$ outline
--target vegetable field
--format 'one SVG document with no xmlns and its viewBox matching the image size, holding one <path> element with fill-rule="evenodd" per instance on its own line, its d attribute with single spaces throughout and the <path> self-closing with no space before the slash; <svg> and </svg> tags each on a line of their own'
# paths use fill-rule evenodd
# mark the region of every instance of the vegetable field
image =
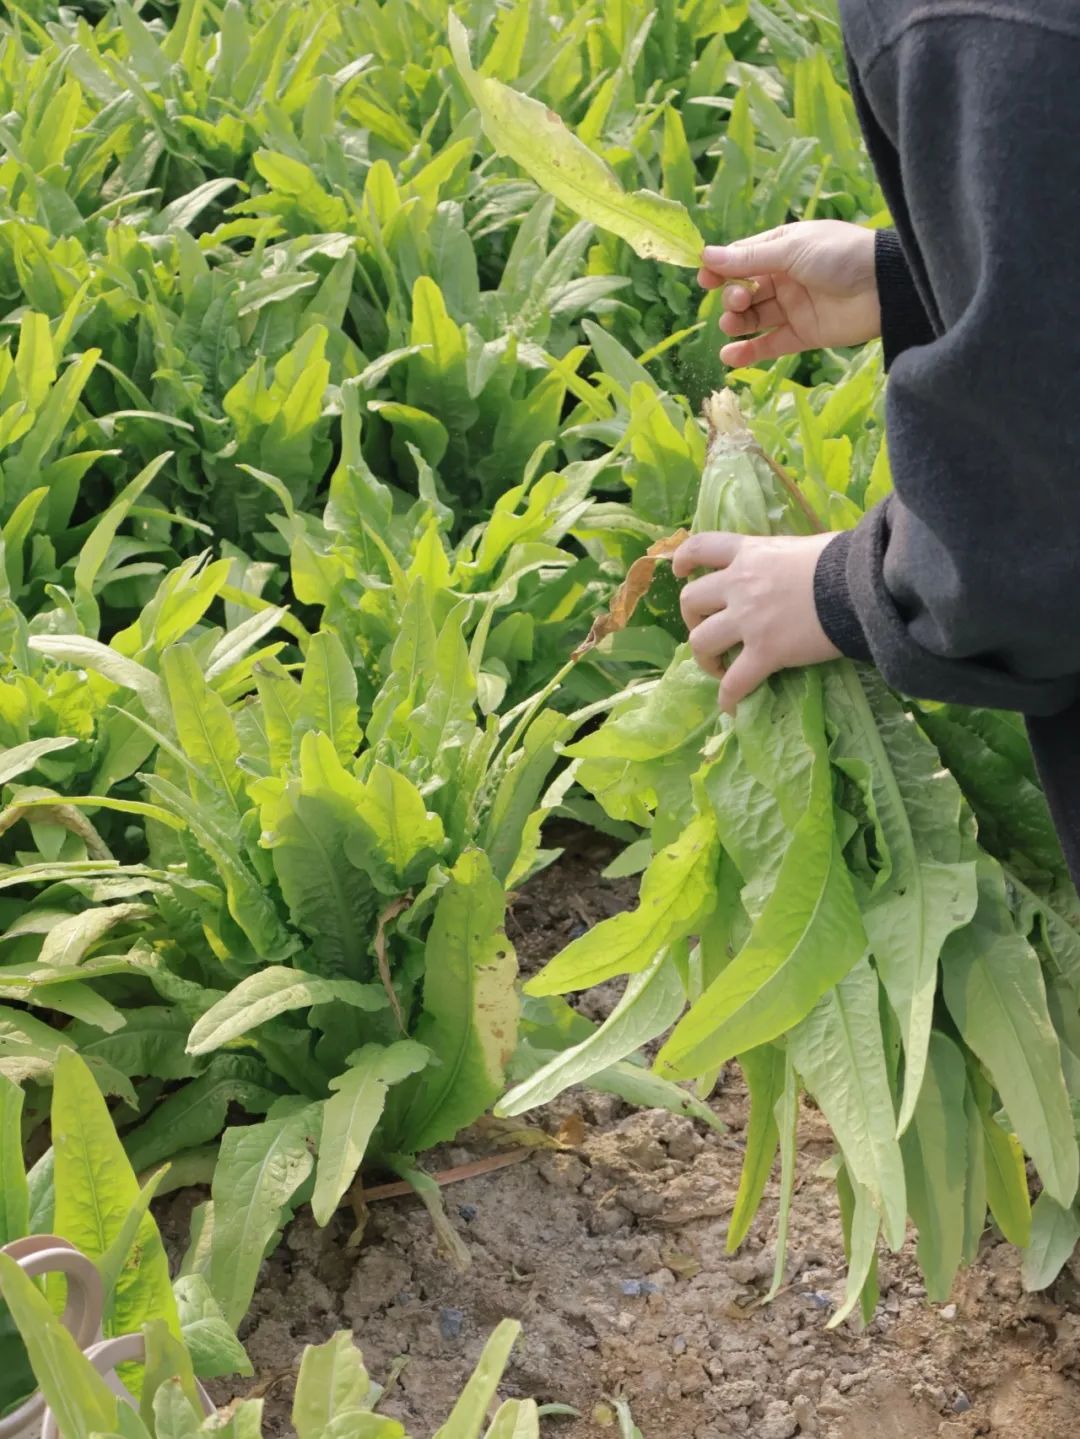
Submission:
<svg viewBox="0 0 1080 1439">
<path fill-rule="evenodd" d="M 809 217 L 889 222 L 858 136 L 834 0 L 442 0 L 10 0 L 0 8 L 0 1176 L 0 1415 L 40 1388 L 63 1439 L 297 1434 L 300 1439 L 521 1439 L 907 1436 L 1072 1435 L 1079 1421 L 1080 914 L 1018 716 L 923 703 L 848 661 L 777 676 L 727 718 L 684 640 L 671 538 L 697 528 L 784 535 L 849 528 L 890 492 L 881 347 L 813 353 L 735 372 L 719 362 L 721 295 L 696 285 L 699 248 Z M 117 1361 L 139 1408 L 122 1405 L 63 1330 L 61 1286 L 21 1272 L 19 1242 L 47 1233 L 78 1247 L 98 1268 L 105 1338 L 142 1332 L 142 1349 Z"/>
</svg>

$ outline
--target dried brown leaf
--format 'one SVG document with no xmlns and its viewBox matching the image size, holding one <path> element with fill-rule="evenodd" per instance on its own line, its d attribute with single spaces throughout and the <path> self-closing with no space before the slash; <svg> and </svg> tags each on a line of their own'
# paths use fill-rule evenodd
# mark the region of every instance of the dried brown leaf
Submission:
<svg viewBox="0 0 1080 1439">
<path fill-rule="evenodd" d="M 577 661 L 594 648 L 605 638 L 626 628 L 651 585 L 660 559 L 669 559 L 689 536 L 688 530 L 680 529 L 676 533 L 653 544 L 643 556 L 633 562 L 623 583 L 615 594 L 609 611 L 595 619 L 588 636 L 573 652 L 572 658 Z"/>
</svg>

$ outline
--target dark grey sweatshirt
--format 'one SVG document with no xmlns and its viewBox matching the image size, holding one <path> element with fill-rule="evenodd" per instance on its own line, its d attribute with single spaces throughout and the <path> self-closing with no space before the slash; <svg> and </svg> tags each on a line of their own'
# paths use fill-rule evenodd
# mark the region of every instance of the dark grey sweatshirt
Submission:
<svg viewBox="0 0 1080 1439">
<path fill-rule="evenodd" d="M 816 576 L 817 608 L 826 631 L 847 656 L 872 660 L 896 689 L 921 698 L 1020 711 L 1027 715 L 1034 748 L 1074 878 L 1080 879 L 1080 144 L 1080 0 L 840 0 L 856 105 L 896 229 L 878 237 L 877 264 L 889 377 L 886 422 L 895 493 L 825 551 Z"/>
</svg>

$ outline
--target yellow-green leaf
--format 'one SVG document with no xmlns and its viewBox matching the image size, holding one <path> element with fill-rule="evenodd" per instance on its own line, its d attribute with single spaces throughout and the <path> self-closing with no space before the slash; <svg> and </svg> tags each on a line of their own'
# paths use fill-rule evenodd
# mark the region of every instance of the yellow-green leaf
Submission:
<svg viewBox="0 0 1080 1439">
<path fill-rule="evenodd" d="M 501 1093 L 507 1064 L 517 1043 L 518 1001 L 514 991 L 516 955 L 504 932 L 505 894 L 482 850 L 470 849 L 461 856 L 439 898 L 426 944 L 423 1013 L 414 1037 L 429 1048 L 440 1063 L 424 1071 L 416 1081 L 402 1124 L 401 1147 L 416 1152 L 453 1138 L 457 1131 L 485 1110 Z"/>
<path fill-rule="evenodd" d="M 104 1099 L 85 1062 L 74 1051 L 63 1048 L 56 1059 L 52 1108 L 52 1126 L 56 1201 L 54 1230 L 96 1261 L 102 1258 L 122 1231 L 130 1211 L 140 1203 L 140 1186 L 115 1130 Z M 134 1243 L 118 1275 L 106 1332 L 120 1334 L 137 1331 L 142 1324 L 159 1318 L 165 1320 L 173 1334 L 179 1336 L 179 1321 L 164 1247 L 152 1214 L 146 1213 L 138 1226 Z"/>
<path fill-rule="evenodd" d="M 698 814 L 680 837 L 654 857 L 643 877 L 638 908 L 599 923 L 569 946 L 525 986 L 527 994 L 546 995 L 585 989 L 620 974 L 641 972 L 661 950 L 689 934 L 714 902 L 717 861 L 716 826 L 710 814 Z"/>
<path fill-rule="evenodd" d="M 470 59 L 468 35 L 460 20 L 452 12 L 449 17 L 450 45 L 457 67 L 480 114 L 488 137 L 498 152 L 509 156 L 541 186 L 583 218 L 625 239 L 640 256 L 682 266 L 698 267 L 704 242 L 684 206 L 646 189 L 627 193 L 609 166 L 577 138 L 546 105 L 474 70 Z"/>
</svg>

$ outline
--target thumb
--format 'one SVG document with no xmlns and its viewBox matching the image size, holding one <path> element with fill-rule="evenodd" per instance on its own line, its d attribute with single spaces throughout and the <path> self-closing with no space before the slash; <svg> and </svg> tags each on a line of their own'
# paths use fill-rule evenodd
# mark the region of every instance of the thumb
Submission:
<svg viewBox="0 0 1080 1439">
<path fill-rule="evenodd" d="M 774 672 L 772 666 L 756 651 L 745 646 L 727 669 L 720 686 L 719 697 L 720 708 L 732 715 L 739 703 L 755 690 Z"/>
<path fill-rule="evenodd" d="M 703 251 L 703 268 L 723 278 L 744 278 L 781 272 L 789 268 L 793 259 L 792 237 L 782 229 L 753 237 L 728 246 L 706 246 Z"/>
</svg>

